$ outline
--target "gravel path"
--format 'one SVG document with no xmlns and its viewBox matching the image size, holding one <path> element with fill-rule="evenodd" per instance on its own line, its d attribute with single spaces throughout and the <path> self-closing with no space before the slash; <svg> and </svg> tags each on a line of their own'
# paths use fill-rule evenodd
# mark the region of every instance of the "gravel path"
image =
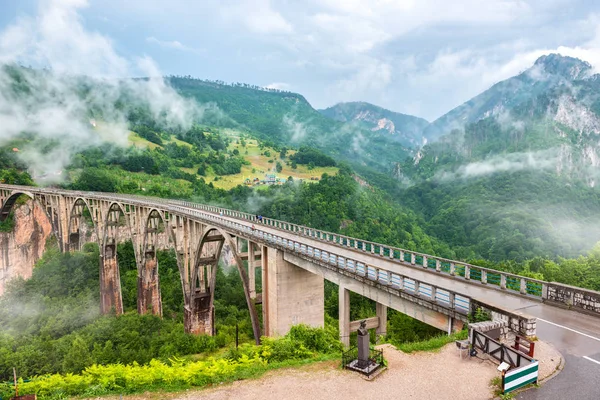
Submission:
<svg viewBox="0 0 600 400">
<path fill-rule="evenodd" d="M 492 378 L 498 375 L 495 365 L 490 362 L 477 359 L 460 359 L 455 344 L 449 344 L 438 353 L 404 354 L 390 346 L 384 345 L 384 356 L 388 361 L 388 370 L 372 381 L 366 381 L 358 374 L 337 369 L 336 364 L 328 363 L 324 366 L 274 371 L 257 380 L 233 383 L 222 387 L 189 393 L 175 399 L 182 400 L 204 399 L 208 400 L 225 399 L 248 400 L 259 399 L 326 399 L 330 400 L 343 399 L 395 399 L 402 398 L 423 400 L 430 399 L 441 400 L 445 399 L 478 400 L 492 398 L 492 389 L 489 385 Z"/>
</svg>

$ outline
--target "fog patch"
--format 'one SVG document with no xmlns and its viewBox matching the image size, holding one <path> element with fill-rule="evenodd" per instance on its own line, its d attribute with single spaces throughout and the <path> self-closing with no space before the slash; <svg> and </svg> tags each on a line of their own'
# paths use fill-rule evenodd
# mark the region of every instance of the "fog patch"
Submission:
<svg viewBox="0 0 600 400">
<path fill-rule="evenodd" d="M 491 175 L 500 172 L 514 172 L 526 170 L 551 170 L 555 168 L 560 158 L 559 149 L 553 148 L 551 149 L 534 152 L 525 152 L 496 155 L 484 160 L 462 165 L 452 172 L 448 171 L 443 171 L 436 174 L 433 178 L 440 181 L 447 181 L 457 179 L 466 179 Z"/>
<path fill-rule="evenodd" d="M 284 129 L 286 130 L 289 136 L 291 141 L 295 143 L 299 143 L 303 141 L 308 137 L 309 131 L 307 126 L 303 123 L 297 120 L 295 115 L 288 113 L 283 116 L 282 120 Z"/>
<path fill-rule="evenodd" d="M 34 179 L 40 183 L 57 183 L 65 177 L 64 171 L 74 154 L 87 148 L 107 142 L 120 146 L 128 145 L 127 107 L 142 107 L 165 128 L 189 129 L 206 112 L 206 107 L 199 107 L 194 101 L 181 96 L 165 82 L 156 64 L 147 56 L 131 62 L 118 55 L 113 48 L 110 39 L 96 32 L 89 32 L 83 25 L 78 11 L 88 5 L 86 1 L 65 2 L 51 0 L 40 2 L 37 15 L 20 18 L 0 33 L 0 145 L 5 145 L 13 140 L 33 136 L 42 140 L 24 141 L 17 154 L 29 167 Z M 149 77 L 144 79 L 122 79 L 139 73 Z M 17 63 L 33 64 L 37 69 L 20 67 Z M 56 141 L 52 146 L 41 145 L 48 140 Z M 207 107 L 214 111 L 216 106 Z"/>
</svg>

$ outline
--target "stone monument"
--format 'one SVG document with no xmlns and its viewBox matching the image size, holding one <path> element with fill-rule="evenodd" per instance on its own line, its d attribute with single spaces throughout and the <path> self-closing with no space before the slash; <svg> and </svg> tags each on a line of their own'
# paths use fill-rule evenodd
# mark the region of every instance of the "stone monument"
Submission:
<svg viewBox="0 0 600 400">
<path fill-rule="evenodd" d="M 366 319 L 360 322 L 359 328 L 357 331 L 357 348 L 350 349 L 342 354 L 342 362 L 345 368 L 359 372 L 364 375 L 366 375 L 366 379 L 374 379 L 380 372 L 384 370 L 383 363 L 384 363 L 382 350 L 370 350 L 370 337 L 369 332 L 366 327 Z"/>
<path fill-rule="evenodd" d="M 360 326 L 357 332 L 358 363 L 357 367 L 362 369 L 363 368 L 367 368 L 370 364 L 369 360 L 370 350 L 370 336 L 368 331 L 366 328 L 366 320 L 360 321 Z"/>
</svg>

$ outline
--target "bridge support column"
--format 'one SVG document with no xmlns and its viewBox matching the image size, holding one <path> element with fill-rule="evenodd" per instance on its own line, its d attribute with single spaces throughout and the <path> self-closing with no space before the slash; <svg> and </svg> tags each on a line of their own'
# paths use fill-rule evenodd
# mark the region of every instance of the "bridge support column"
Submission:
<svg viewBox="0 0 600 400">
<path fill-rule="evenodd" d="M 116 252 L 116 244 L 109 244 L 103 246 L 102 252 L 100 258 L 100 276 L 101 314 L 109 314 L 113 308 L 118 316 L 123 313 L 121 286 L 119 270 Z"/>
<path fill-rule="evenodd" d="M 252 242 L 248 240 L 248 270 L 249 288 L 250 298 L 256 299 L 256 272 L 255 247 L 256 245 Z"/>
<path fill-rule="evenodd" d="M 376 333 L 377 337 L 381 336 L 385 336 L 387 333 L 387 306 L 378 302 L 376 304 L 376 315 L 379 319 L 379 324 L 377 328 L 376 329 Z"/>
<path fill-rule="evenodd" d="M 138 291 L 137 306 L 139 314 L 145 314 L 150 312 L 154 315 L 162 316 L 162 304 L 158 274 L 158 261 L 154 251 L 147 251 L 145 254 L 145 258 L 140 272 L 138 275 Z"/>
<path fill-rule="evenodd" d="M 184 307 L 184 326 L 187 333 L 198 335 L 215 335 L 214 318 L 214 292 L 218 262 L 216 258 L 213 263 L 199 267 L 195 279 L 200 285 L 195 288 L 191 296 L 190 309 Z"/>
<path fill-rule="evenodd" d="M 263 247 L 263 308 L 265 315 L 264 324 L 265 328 L 264 333 L 268 336 L 285 335 L 293 325 L 304 324 L 315 327 L 324 327 L 324 280 L 322 276 L 314 274 L 284 260 L 284 251 L 276 249 Z"/>
<path fill-rule="evenodd" d="M 193 297 L 191 307 L 192 305 L 192 310 L 184 309 L 184 318 L 185 332 L 196 335 L 214 335 L 214 308 L 211 303 L 211 297 L 210 293 L 201 293 Z"/>
<path fill-rule="evenodd" d="M 350 341 L 350 291 L 340 284 L 339 287 L 339 330 L 340 340 L 345 348 L 349 347 Z"/>
</svg>

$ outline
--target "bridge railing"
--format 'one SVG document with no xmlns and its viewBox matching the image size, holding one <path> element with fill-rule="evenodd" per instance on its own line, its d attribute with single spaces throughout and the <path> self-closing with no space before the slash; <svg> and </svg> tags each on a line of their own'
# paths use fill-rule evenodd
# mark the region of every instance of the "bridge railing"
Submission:
<svg viewBox="0 0 600 400">
<path fill-rule="evenodd" d="M 261 223 L 267 226 L 300 235 L 348 249 L 374 255 L 409 266 L 418 267 L 449 276 L 528 297 L 543 299 L 546 282 L 531 278 L 461 262 L 368 241 L 330 232 L 324 231 L 270 218 L 263 217 Z M 170 201 L 171 204 L 177 204 L 229 217 L 241 219 L 258 223 L 256 215 L 214 206 L 206 205 L 183 201 Z"/>
<path fill-rule="evenodd" d="M 401 296 L 407 295 L 421 303 L 427 302 L 432 308 L 463 320 L 467 322 L 467 315 L 478 307 L 483 306 L 490 308 L 486 303 L 466 295 L 401 274 L 391 270 L 313 246 L 307 245 L 300 234 L 297 240 L 288 238 L 262 230 L 260 225 L 253 227 L 227 218 L 223 215 L 196 211 L 173 205 L 175 211 L 191 213 L 194 217 L 208 222 L 212 225 L 219 226 L 254 241 L 265 243 L 269 246 L 293 253 L 300 257 L 326 268 L 351 277 L 364 283 L 369 283 L 379 288 Z M 527 336 L 535 335 L 535 320 L 523 313 L 516 313 L 500 308 L 492 308 L 498 318 L 507 320 L 515 331 Z"/>
<path fill-rule="evenodd" d="M 600 292 L 591 291 L 556 283 L 551 283 L 531 278 L 461 262 L 385 245 L 274 219 L 263 217 L 261 223 L 272 228 L 288 232 L 347 249 L 377 256 L 411 267 L 420 268 L 436 273 L 518 295 L 562 305 L 596 315 L 600 315 Z M 86 197 L 110 200 L 132 201 L 138 204 L 156 203 L 165 207 L 172 205 L 195 209 L 210 213 L 248 221 L 258 225 L 256 215 L 215 206 L 175 200 L 155 198 L 145 196 L 95 192 L 78 192 L 56 189 L 50 189 L 9 185 L 0 185 L 1 188 L 36 193 L 52 193 L 70 195 L 76 194 Z"/>
<path fill-rule="evenodd" d="M 384 289 L 402 292 L 465 316 L 471 311 L 471 298 L 462 294 L 378 267 L 352 258 L 346 257 L 311 246 L 307 245 L 300 240 L 292 240 L 261 230 L 259 226 L 254 229 L 247 225 L 232 221 L 217 214 L 210 214 L 191 211 L 196 218 L 207 221 L 214 225 L 221 226 L 258 242 L 263 242 L 272 247 L 292 252 L 312 262 L 352 277 L 363 282 L 369 282 Z M 173 210 L 190 213 L 188 206 Z"/>
</svg>

